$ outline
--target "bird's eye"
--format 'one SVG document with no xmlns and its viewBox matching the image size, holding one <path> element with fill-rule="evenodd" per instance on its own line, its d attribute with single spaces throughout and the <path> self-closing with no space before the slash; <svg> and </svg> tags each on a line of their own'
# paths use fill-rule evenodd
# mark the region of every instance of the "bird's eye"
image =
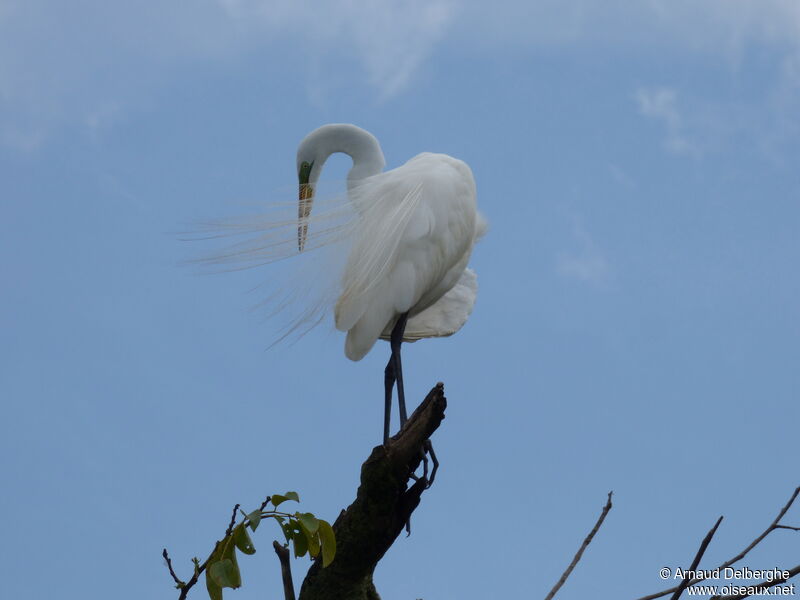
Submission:
<svg viewBox="0 0 800 600">
<path fill-rule="evenodd" d="M 300 166 L 299 177 L 301 183 L 308 183 L 310 176 L 310 172 L 313 165 L 313 161 L 310 163 L 306 161 L 303 161 Z"/>
</svg>

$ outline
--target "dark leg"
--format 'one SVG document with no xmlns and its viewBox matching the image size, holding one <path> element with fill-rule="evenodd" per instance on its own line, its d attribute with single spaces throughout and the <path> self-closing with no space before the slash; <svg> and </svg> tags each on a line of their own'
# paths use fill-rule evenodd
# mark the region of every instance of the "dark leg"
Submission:
<svg viewBox="0 0 800 600">
<path fill-rule="evenodd" d="M 398 400 L 400 415 L 400 426 L 402 427 L 407 420 L 407 414 L 404 395 L 404 389 L 402 373 L 401 353 L 400 350 L 407 321 L 408 313 L 404 313 L 399 317 L 392 331 L 390 339 L 391 353 L 390 363 L 393 360 L 394 372 L 396 379 L 398 394 Z"/>
<path fill-rule="evenodd" d="M 387 444 L 389 438 L 392 392 L 395 381 L 394 356 L 390 356 L 390 357 L 385 370 L 385 404 L 384 425 L 383 444 Z"/>
<path fill-rule="evenodd" d="M 408 312 L 399 317 L 393 329 L 390 337 L 391 353 L 385 372 L 385 406 L 384 429 L 384 444 L 388 441 L 389 424 L 391 404 L 392 385 L 396 382 L 397 386 L 401 429 L 407 420 L 407 410 L 405 404 L 401 357 L 401 346 L 408 317 Z M 433 465 L 427 487 L 432 484 L 439 466 L 439 463 L 430 440 L 427 440 L 422 451 L 423 477 L 428 478 L 428 462 L 427 455 L 430 455 Z M 410 520 L 405 526 L 410 535 Z M 416 478 L 412 473 L 412 478 Z"/>
</svg>

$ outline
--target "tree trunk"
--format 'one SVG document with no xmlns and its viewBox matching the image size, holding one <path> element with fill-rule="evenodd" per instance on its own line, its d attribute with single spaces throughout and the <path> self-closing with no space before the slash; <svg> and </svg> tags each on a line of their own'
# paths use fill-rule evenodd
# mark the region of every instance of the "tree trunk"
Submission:
<svg viewBox="0 0 800 600">
<path fill-rule="evenodd" d="M 408 487 L 411 476 L 419 466 L 426 442 L 442 422 L 446 405 L 443 384 L 439 383 L 429 393 L 398 434 L 391 438 L 387 445 L 376 446 L 361 468 L 361 480 L 355 501 L 340 514 L 333 525 L 337 544 L 336 557 L 328 567 L 323 568 L 319 557 L 310 568 L 301 587 L 299 600 L 381 600 L 373 583 L 373 573 L 377 564 L 399 535 L 420 501 L 421 495 L 426 488 L 427 480 L 422 477 Z"/>
</svg>

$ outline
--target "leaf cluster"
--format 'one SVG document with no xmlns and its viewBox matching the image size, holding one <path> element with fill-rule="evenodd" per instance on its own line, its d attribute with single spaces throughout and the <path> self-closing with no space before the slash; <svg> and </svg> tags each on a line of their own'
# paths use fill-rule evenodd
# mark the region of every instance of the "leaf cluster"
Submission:
<svg viewBox="0 0 800 600">
<path fill-rule="evenodd" d="M 325 520 L 319 519 L 309 512 L 302 512 L 289 513 L 277 510 L 280 505 L 287 501 L 299 502 L 299 496 L 296 492 L 291 491 L 270 496 L 261 507 L 249 513 L 242 512 L 243 520 L 234 526 L 233 520 L 224 538 L 216 543 L 215 548 L 206 562 L 206 586 L 211 600 L 222 600 L 222 591 L 225 587 L 235 589 L 241 586 L 242 582 L 236 551 L 249 555 L 254 554 L 256 550 L 248 530 L 255 532 L 263 518 L 274 518 L 282 529 L 286 541 L 285 548 L 292 542 L 296 558 L 307 554 L 313 559 L 321 554 L 323 567 L 328 566 L 334 558 L 336 550 L 336 541 L 331 525 Z M 198 561 L 194 560 L 196 575 L 198 568 Z M 273 508 L 266 511 L 268 504 L 272 504 Z"/>
</svg>

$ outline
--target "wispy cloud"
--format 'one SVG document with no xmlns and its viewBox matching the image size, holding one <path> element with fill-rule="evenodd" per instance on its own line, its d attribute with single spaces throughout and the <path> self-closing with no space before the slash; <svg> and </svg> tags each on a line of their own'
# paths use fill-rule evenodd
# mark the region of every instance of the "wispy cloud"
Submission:
<svg viewBox="0 0 800 600">
<path fill-rule="evenodd" d="M 572 250 L 560 252 L 556 257 L 555 270 L 561 277 L 586 283 L 597 284 L 605 283 L 610 279 L 611 270 L 608 262 L 595 242 L 580 223 L 576 222 L 573 227 L 573 245 L 575 246 Z"/>
<path fill-rule="evenodd" d="M 618 165 L 611 163 L 608 166 L 611 177 L 618 183 L 624 187 L 630 189 L 635 189 L 637 186 L 635 179 L 626 171 Z"/>
<path fill-rule="evenodd" d="M 311 4 L 276 0 L 217 0 L 229 18 L 233 19 L 241 29 L 260 35 L 292 32 L 286 37 L 301 41 L 306 49 L 318 52 L 354 54 L 362 66 L 369 81 L 383 97 L 393 96 L 405 88 L 416 70 L 444 35 L 456 12 L 456 4 L 450 0 L 336 0 Z"/>
<path fill-rule="evenodd" d="M 654 89 L 640 88 L 636 93 L 636 100 L 641 114 L 662 122 L 666 128 L 665 148 L 672 153 L 699 157 L 701 153 L 697 145 L 688 139 L 684 130 L 684 121 L 678 109 L 677 102 L 677 93 L 674 89 L 663 87 Z"/>
<path fill-rule="evenodd" d="M 479 31 L 476 41 L 509 44 L 542 45 L 611 44 L 615 46 L 664 47 L 689 53 L 704 52 L 723 55 L 734 60 L 750 44 L 783 44 L 794 47 L 800 46 L 800 4 L 794 0 L 652 0 L 637 2 L 626 0 L 607 0 L 601 3 L 594 0 L 543 0 L 528 2 L 515 0 L 501 3 L 496 10 L 486 11 L 484 3 L 470 2 L 465 5 L 463 21 Z"/>
<path fill-rule="evenodd" d="M 454 0 L 331 0 L 326 2 L 302 3 L 286 0 L 217 0 L 189 4 L 176 0 L 163 0 L 156 9 L 146 4 L 122 4 L 91 0 L 79 4 L 0 0 L 0 131 L 0 142 L 26 150 L 35 147 L 52 127 L 65 123 L 87 126 L 89 132 L 97 132 L 110 116 L 122 114 L 137 98 L 147 100 L 149 90 L 157 89 L 185 64 L 220 61 L 256 52 L 264 56 L 264 69 L 305 61 L 323 65 L 316 70 L 324 86 L 327 73 L 346 71 L 350 80 L 347 85 L 371 87 L 378 98 L 386 98 L 402 92 L 445 34 L 456 13 Z"/>
<path fill-rule="evenodd" d="M 660 123 L 664 129 L 663 146 L 668 152 L 697 159 L 719 153 L 745 148 L 776 164 L 785 164 L 798 158 L 791 151 L 800 137 L 800 51 L 786 56 L 775 66 L 770 85 L 762 85 L 750 90 L 747 97 L 732 97 L 721 94 L 698 94 L 696 90 L 687 89 L 683 92 L 668 86 L 640 87 L 634 94 L 635 107 L 641 115 Z"/>
<path fill-rule="evenodd" d="M 407 91 L 419 70 L 446 40 L 458 52 L 511 52 L 520 47 L 608 48 L 660 51 L 691 58 L 699 53 L 716 58 L 733 71 L 752 46 L 766 47 L 784 60 L 785 68 L 764 86 L 771 89 L 770 108 L 778 107 L 786 124 L 796 121 L 797 82 L 800 58 L 800 3 L 795 0 L 650 0 L 645 2 L 578 0 L 508 0 L 489 8 L 476 0 L 332 0 L 304 3 L 288 0 L 208 0 L 192 3 L 175 0 L 162 0 L 155 9 L 147 3 L 117 3 L 98 0 L 70 3 L 41 0 L 0 0 L 0 131 L 0 142 L 30 149 L 41 143 L 51 128 L 63 123 L 82 124 L 95 132 L 108 119 L 107 106 L 115 106 L 114 118 L 121 118 L 137 98 L 144 102 L 184 65 L 232 59 L 257 52 L 267 70 L 273 65 L 297 64 L 310 80 L 343 75 L 351 78 L 343 85 L 364 86 L 382 99 Z M 682 89 L 643 87 L 639 95 L 640 111 L 665 123 L 669 151 L 694 155 L 701 150 L 693 130 L 695 122 L 686 115 L 697 106 L 686 103 Z"/>
</svg>

